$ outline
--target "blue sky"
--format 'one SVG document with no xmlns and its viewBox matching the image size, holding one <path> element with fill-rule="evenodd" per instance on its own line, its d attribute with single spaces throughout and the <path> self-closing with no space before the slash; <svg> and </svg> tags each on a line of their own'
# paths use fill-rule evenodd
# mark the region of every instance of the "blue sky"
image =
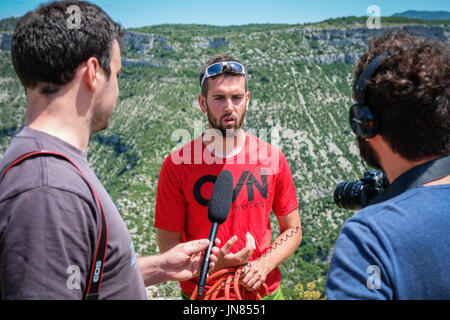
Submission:
<svg viewBox="0 0 450 320">
<path fill-rule="evenodd" d="M 283 23 L 294 24 L 321 21 L 326 19 L 352 15 L 357 16 L 367 16 L 367 8 L 371 5 L 376 5 L 380 7 L 382 16 L 389 16 L 395 13 L 410 10 L 421 10 L 432 11 L 441 10 L 450 11 L 450 0 L 444 0 L 399 0 L 266 0 L 226 0 L 222 1 L 212 0 L 90 0 L 100 6 L 115 20 L 128 28 L 133 27 L 171 23 L 187 23 L 221 25 L 240 25 L 252 23 Z M 47 2 L 40 0 L 0 0 L 0 19 L 13 16 L 20 16 L 30 10 L 35 9 L 40 3 Z"/>
</svg>

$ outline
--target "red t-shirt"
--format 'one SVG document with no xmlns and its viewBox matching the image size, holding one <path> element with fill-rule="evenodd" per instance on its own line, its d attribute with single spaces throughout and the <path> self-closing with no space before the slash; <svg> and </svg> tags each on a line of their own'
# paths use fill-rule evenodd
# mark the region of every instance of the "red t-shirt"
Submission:
<svg viewBox="0 0 450 320">
<path fill-rule="evenodd" d="M 246 240 L 246 233 L 250 232 L 255 239 L 256 249 L 250 260 L 255 260 L 265 253 L 271 246 L 271 235 L 270 216 L 271 210 L 278 216 L 288 215 L 299 207 L 290 169 L 285 157 L 279 150 L 250 134 L 246 133 L 245 146 L 236 156 L 224 159 L 214 156 L 203 143 L 202 136 L 179 149 L 166 158 L 163 164 L 158 183 L 155 218 L 155 228 L 182 233 L 182 241 L 186 242 L 199 239 L 208 238 L 211 225 L 208 219 L 208 203 L 211 196 L 215 180 L 222 170 L 228 170 L 233 174 L 234 185 L 233 202 L 227 219 L 219 228 L 217 238 L 221 239 L 221 246 L 236 234 L 238 240 L 231 250 L 234 254 L 245 248 Z M 278 289 L 281 277 L 280 271 L 276 268 L 268 276 L 266 281 L 270 294 Z M 192 294 L 198 282 L 198 278 L 180 283 L 183 291 L 188 295 Z M 209 288 L 205 286 L 205 291 Z"/>
</svg>

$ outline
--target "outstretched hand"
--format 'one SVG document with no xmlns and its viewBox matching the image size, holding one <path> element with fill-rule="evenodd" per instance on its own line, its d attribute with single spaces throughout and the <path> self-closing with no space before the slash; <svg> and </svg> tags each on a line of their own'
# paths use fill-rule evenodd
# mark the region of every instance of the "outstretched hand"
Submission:
<svg viewBox="0 0 450 320">
<path fill-rule="evenodd" d="M 238 239 L 237 236 L 235 236 L 228 240 L 228 242 L 221 248 L 217 257 L 217 261 L 214 269 L 210 269 L 212 273 L 220 270 L 224 268 L 239 266 L 247 263 L 250 258 L 253 254 L 256 249 L 255 241 L 253 236 L 247 231 L 246 238 L 246 247 L 237 253 L 232 253 L 231 249 L 236 243 Z M 220 246 L 220 239 L 218 244 Z"/>
<path fill-rule="evenodd" d="M 167 277 L 173 281 L 183 281 L 191 279 L 199 275 L 200 273 L 201 267 L 203 260 L 204 252 L 208 247 L 209 243 L 209 239 L 203 239 L 180 244 L 163 254 L 165 273 Z M 213 247 L 210 257 L 210 270 L 215 268 L 215 264 L 219 253 L 219 249 L 217 246 L 219 242 L 216 239 L 216 246 Z"/>
</svg>

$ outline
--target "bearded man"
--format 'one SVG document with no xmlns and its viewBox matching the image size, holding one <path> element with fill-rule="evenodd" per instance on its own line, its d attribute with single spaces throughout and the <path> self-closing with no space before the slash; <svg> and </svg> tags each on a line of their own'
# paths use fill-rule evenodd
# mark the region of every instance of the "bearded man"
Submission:
<svg viewBox="0 0 450 320">
<path fill-rule="evenodd" d="M 158 239 L 161 252 L 166 252 L 180 243 L 207 237 L 211 226 L 208 217 L 208 206 L 215 180 L 223 169 L 232 172 L 234 182 L 233 203 L 227 220 L 221 225 L 217 236 L 222 245 L 215 268 L 210 273 L 226 268 L 245 266 L 240 277 L 240 284 L 246 290 L 255 292 L 263 286 L 267 289 L 267 294 L 263 299 L 283 299 L 280 288 L 281 276 L 278 266 L 290 256 L 300 244 L 302 235 L 297 199 L 290 169 L 285 157 L 281 151 L 241 129 L 249 106 L 248 75 L 246 69 L 238 60 L 226 55 L 213 56 L 202 68 L 199 76 L 201 91 L 198 100 L 202 112 L 207 115 L 210 129 L 166 158 L 161 171 L 158 184 L 155 220 L 155 225 L 158 229 Z M 182 296 L 186 299 L 192 295 L 199 280 L 195 278 L 190 280 L 181 282 Z M 270 222 L 270 216 L 272 209 L 276 216 L 280 227 L 280 236 L 271 244 L 272 236 Z M 216 298 L 224 298 L 223 286 L 219 286 L 220 292 Z M 228 298 L 236 299 L 232 292 Z M 214 284 L 207 283 L 206 290 Z"/>
</svg>

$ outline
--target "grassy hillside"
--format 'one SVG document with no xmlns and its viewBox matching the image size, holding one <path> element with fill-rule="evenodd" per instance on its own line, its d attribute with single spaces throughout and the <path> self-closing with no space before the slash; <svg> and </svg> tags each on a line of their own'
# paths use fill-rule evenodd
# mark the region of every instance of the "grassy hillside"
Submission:
<svg viewBox="0 0 450 320">
<path fill-rule="evenodd" d="M 197 105 L 199 68 L 211 55 L 224 52 L 236 57 L 246 65 L 250 75 L 251 106 L 245 125 L 246 130 L 279 147 L 285 154 L 291 167 L 299 201 L 303 228 L 303 242 L 294 255 L 280 267 L 286 298 L 297 298 L 294 287 L 298 284 L 314 283 L 323 296 L 328 266 L 334 244 L 343 223 L 353 212 L 338 210 L 332 203 L 332 192 L 339 181 L 360 179 L 365 168 L 358 156 L 358 149 L 348 124 L 348 110 L 351 104 L 351 90 L 353 61 L 364 52 L 369 34 L 356 28 L 364 28 L 364 18 L 343 18 L 315 24 L 299 26 L 279 25 L 257 25 L 222 27 L 195 25 L 162 25 L 131 30 L 123 46 L 123 71 L 119 82 L 121 94 L 109 129 L 92 137 L 89 152 L 89 160 L 118 207 L 133 237 L 138 254 L 158 253 L 156 231 L 153 227 L 157 181 L 163 160 L 175 148 L 186 142 L 171 138 L 176 129 L 188 129 L 193 140 L 195 124 L 207 127 L 207 121 Z M 9 52 L 0 50 L 0 155 L 4 151 L 11 136 L 18 130 L 25 117 L 25 96 L 10 64 Z M 432 29 L 433 25 L 422 21 L 418 31 L 447 38 L 449 24 L 441 21 L 439 29 Z M 162 296 L 173 297 L 178 295 L 177 283 L 167 283 L 158 286 Z M 400 19 L 384 24 L 383 28 L 410 26 L 416 23 Z M 272 222 L 274 233 L 278 232 L 275 217 Z"/>
</svg>

